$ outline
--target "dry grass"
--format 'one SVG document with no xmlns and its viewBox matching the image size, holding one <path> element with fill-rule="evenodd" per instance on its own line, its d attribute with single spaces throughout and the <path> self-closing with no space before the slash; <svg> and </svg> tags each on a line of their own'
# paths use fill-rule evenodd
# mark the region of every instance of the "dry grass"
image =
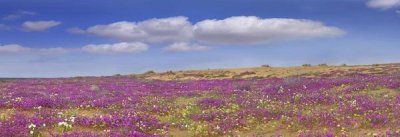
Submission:
<svg viewBox="0 0 400 137">
<path fill-rule="evenodd" d="M 325 74 L 337 73 L 340 74 L 362 73 L 365 74 L 380 74 L 391 73 L 397 69 L 400 70 L 400 64 L 383 64 L 381 65 L 369 65 L 347 66 L 326 66 L 294 67 L 258 67 L 248 68 L 226 69 L 220 69 L 198 70 L 178 71 L 174 72 L 170 71 L 161 73 L 148 73 L 136 75 L 132 75 L 134 76 L 146 79 L 169 80 L 187 80 L 210 79 L 215 79 L 248 78 L 257 78 L 280 77 L 301 76 L 308 77 L 321 76 Z M 392 70 L 386 70 L 382 68 L 388 68 L 388 66 L 392 67 Z"/>
</svg>

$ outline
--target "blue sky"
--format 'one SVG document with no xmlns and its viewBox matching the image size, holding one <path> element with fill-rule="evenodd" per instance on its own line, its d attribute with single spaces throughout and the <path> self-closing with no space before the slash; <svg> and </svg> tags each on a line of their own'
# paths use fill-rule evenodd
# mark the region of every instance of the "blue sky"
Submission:
<svg viewBox="0 0 400 137">
<path fill-rule="evenodd" d="M 55 77 L 141 73 L 150 70 L 160 71 L 217 68 L 249 67 L 267 64 L 274 66 L 294 66 L 307 63 L 312 64 L 326 63 L 331 64 L 366 64 L 400 62 L 400 47 L 399 43 L 400 29 L 400 0 L 306 0 L 302 1 L 294 0 L 196 0 L 124 0 L 90 0 L 74 2 L 59 0 L 37 0 L 33 1 L 17 0 L 2 0 L 0 4 L 0 77 Z"/>
</svg>

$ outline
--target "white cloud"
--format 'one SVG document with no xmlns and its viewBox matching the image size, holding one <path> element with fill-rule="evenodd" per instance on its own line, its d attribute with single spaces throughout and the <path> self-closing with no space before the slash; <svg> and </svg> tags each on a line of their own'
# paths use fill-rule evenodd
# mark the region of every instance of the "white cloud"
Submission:
<svg viewBox="0 0 400 137">
<path fill-rule="evenodd" d="M 232 17 L 221 20 L 204 20 L 194 24 L 188 21 L 187 17 L 178 16 L 180 17 L 174 17 L 158 19 L 151 19 L 139 22 L 129 22 L 125 21 L 117 22 L 106 25 L 97 25 L 87 28 L 86 32 L 93 35 L 115 39 L 121 41 L 151 43 L 157 43 L 167 45 L 173 43 L 181 43 L 202 42 L 206 44 L 251 44 L 264 43 L 272 41 L 299 39 L 306 39 L 324 37 L 334 37 L 344 35 L 345 31 L 336 27 L 331 26 L 327 26 L 320 22 L 311 20 L 299 19 L 275 18 L 264 19 L 253 16 L 240 16 Z M 82 32 L 79 30 L 72 30 L 75 32 Z"/>
<path fill-rule="evenodd" d="M 44 54 L 62 54 L 67 53 L 71 50 L 70 49 L 60 48 L 62 47 L 59 47 L 55 48 L 43 48 L 35 50 L 39 53 Z"/>
<path fill-rule="evenodd" d="M 81 29 L 82 28 L 73 27 L 75 28 L 70 28 L 66 30 L 67 32 L 75 34 L 82 34 L 86 33 L 86 31 Z"/>
<path fill-rule="evenodd" d="M 81 48 L 83 52 L 84 51 L 89 53 L 104 54 L 123 53 L 139 53 L 148 50 L 148 45 L 143 43 L 135 42 L 128 43 L 126 42 L 121 42 L 123 43 L 107 44 L 101 44 L 97 45 L 91 44 L 92 45 L 87 45 Z"/>
<path fill-rule="evenodd" d="M 17 44 L 8 44 L 6 45 L 0 45 L 0 53 L 19 53 L 29 51 L 30 49 Z"/>
<path fill-rule="evenodd" d="M 24 15 L 29 15 L 34 16 L 32 15 L 37 15 L 37 13 L 30 11 L 17 11 L 17 14 Z"/>
<path fill-rule="evenodd" d="M 43 31 L 59 25 L 62 23 L 58 21 L 27 21 L 22 24 L 23 29 L 27 31 Z"/>
<path fill-rule="evenodd" d="M 151 43 L 158 43 L 180 41 L 185 41 L 192 38 L 192 24 L 188 21 L 186 17 L 178 16 L 180 17 L 174 17 L 158 19 L 157 18 L 153 19 L 146 20 L 141 22 L 129 22 L 125 21 L 117 22 L 111 24 L 105 25 L 99 25 L 93 26 L 87 29 L 87 32 L 95 35 L 125 41 L 137 41 Z"/>
<path fill-rule="evenodd" d="M 16 44 L 9 44 L 5 45 L 0 45 L 0 53 L 25 53 L 42 54 L 60 54 L 69 52 L 69 50 L 64 48 L 59 47 L 55 48 L 32 48 L 26 47 Z"/>
<path fill-rule="evenodd" d="M 193 44 L 185 42 L 177 42 L 179 43 L 174 43 L 170 45 L 169 46 L 164 48 L 163 50 L 169 52 L 181 52 L 198 51 L 203 51 L 209 49 L 205 46 L 200 45 L 196 44 Z"/>
<path fill-rule="evenodd" d="M 400 0 L 370 0 L 367 2 L 367 6 L 372 8 L 387 9 L 388 9 L 396 7 L 400 7 Z"/>
<path fill-rule="evenodd" d="M 18 11 L 12 14 L 6 15 L 8 16 L 3 17 L 3 20 L 7 20 L 9 21 L 18 19 L 25 16 L 33 16 L 37 14 L 37 13 L 30 11 Z"/>
<path fill-rule="evenodd" d="M 8 54 L 18 54 L 22 53 L 24 54 L 45 55 L 55 55 L 68 53 L 72 52 L 76 52 L 83 51 L 89 53 L 103 54 L 132 53 L 136 53 L 143 52 L 147 50 L 148 50 L 148 45 L 147 45 L 143 43 L 133 42 L 129 43 L 124 42 L 120 43 L 112 44 L 87 45 L 80 48 L 71 48 L 69 49 L 60 47 L 50 48 L 35 48 L 25 47 L 21 45 L 16 44 L 12 44 L 0 45 L 0 55 L 1 53 Z"/>
<path fill-rule="evenodd" d="M 279 40 L 304 39 L 322 37 L 332 37 L 344 35 L 345 31 L 335 27 L 327 26 L 320 22 L 310 20 L 298 19 L 274 18 L 267 19 L 263 19 L 253 16 L 240 16 L 236 17 L 232 17 L 221 20 L 206 20 L 196 23 L 194 29 L 194 34 L 197 40 L 203 41 L 209 43 L 236 44 L 251 44 L 262 43 Z"/>
<path fill-rule="evenodd" d="M 0 24 L 0 31 L 5 30 L 9 30 L 11 28 L 9 26 L 4 24 Z"/>
</svg>

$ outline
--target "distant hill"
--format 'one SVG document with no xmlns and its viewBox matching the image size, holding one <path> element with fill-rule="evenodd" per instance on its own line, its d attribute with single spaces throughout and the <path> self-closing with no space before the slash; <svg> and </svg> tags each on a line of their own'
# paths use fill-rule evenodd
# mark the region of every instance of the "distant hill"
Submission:
<svg viewBox="0 0 400 137">
<path fill-rule="evenodd" d="M 394 63 L 392 64 L 385 64 L 363 65 L 350 66 L 346 65 L 336 66 L 331 66 L 324 64 L 313 66 L 306 64 L 302 66 L 292 67 L 272 67 L 265 65 L 258 67 L 248 68 L 226 69 L 219 69 L 199 70 L 177 71 L 157 72 L 151 71 L 141 74 L 136 74 L 131 76 L 141 78 L 147 79 L 170 80 L 185 80 L 208 79 L 225 79 L 254 78 L 282 77 L 302 76 L 303 77 L 335 77 L 354 74 L 400 74 L 400 63 Z"/>
<path fill-rule="evenodd" d="M 29 78 L 0 78 L 0 81 L 7 81 L 18 80 L 31 79 Z"/>
</svg>

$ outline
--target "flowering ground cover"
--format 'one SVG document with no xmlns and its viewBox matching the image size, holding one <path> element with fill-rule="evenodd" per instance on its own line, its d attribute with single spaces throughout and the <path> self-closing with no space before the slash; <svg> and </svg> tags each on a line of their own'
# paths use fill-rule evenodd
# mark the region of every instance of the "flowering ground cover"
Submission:
<svg viewBox="0 0 400 137">
<path fill-rule="evenodd" d="M 154 80 L 128 76 L 92 77 L 58 78 L 54 79 L 35 79 L 4 81 L 0 83 L 0 136 L 36 136 L 174 136 L 341 136 L 400 136 L 400 64 L 390 64 L 362 69 L 358 68 L 345 70 L 333 69 L 316 74 L 312 73 L 280 77 L 272 76 L 268 77 L 179 80 Z"/>
</svg>

